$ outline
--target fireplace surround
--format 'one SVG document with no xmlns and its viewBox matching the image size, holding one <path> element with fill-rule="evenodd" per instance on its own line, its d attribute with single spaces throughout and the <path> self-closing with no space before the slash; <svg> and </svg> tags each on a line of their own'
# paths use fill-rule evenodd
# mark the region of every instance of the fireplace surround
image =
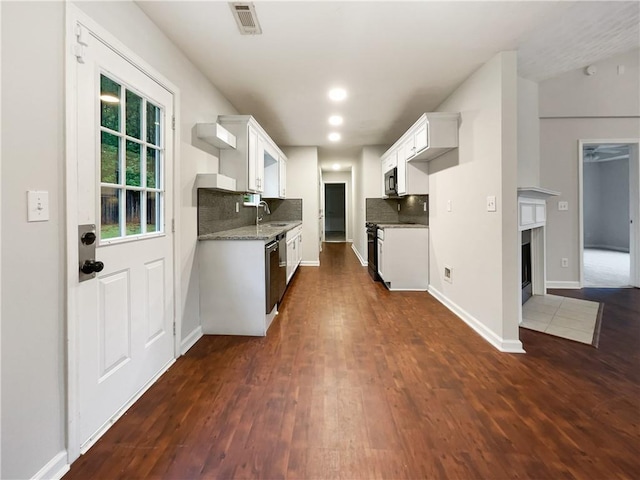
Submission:
<svg viewBox="0 0 640 480">
<path fill-rule="evenodd" d="M 521 246 L 519 263 L 522 281 L 522 297 L 521 304 L 526 302 L 532 295 L 546 295 L 546 254 L 545 250 L 546 202 L 548 198 L 559 195 L 559 192 L 537 187 L 519 187 L 518 192 L 518 221 L 519 237 Z M 519 321 L 522 322 L 522 311 L 520 307 Z"/>
</svg>

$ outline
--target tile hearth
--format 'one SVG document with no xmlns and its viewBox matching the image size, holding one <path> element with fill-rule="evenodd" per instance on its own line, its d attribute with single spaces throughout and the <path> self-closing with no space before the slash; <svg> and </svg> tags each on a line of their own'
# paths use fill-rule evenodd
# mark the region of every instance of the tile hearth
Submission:
<svg viewBox="0 0 640 480">
<path fill-rule="evenodd" d="M 523 320 L 520 326 L 528 329 L 537 331 L 591 345 L 594 344 L 594 332 L 597 326 L 597 321 L 600 308 L 600 303 L 553 295 L 533 295 L 523 306 L 522 314 Z"/>
</svg>

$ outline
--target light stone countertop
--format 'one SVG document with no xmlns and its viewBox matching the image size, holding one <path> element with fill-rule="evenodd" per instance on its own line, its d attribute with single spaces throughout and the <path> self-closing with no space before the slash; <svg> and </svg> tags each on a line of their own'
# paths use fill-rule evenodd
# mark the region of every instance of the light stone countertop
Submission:
<svg viewBox="0 0 640 480">
<path fill-rule="evenodd" d="M 429 226 L 428 225 L 418 224 L 413 224 L 393 223 L 380 223 L 376 225 L 378 226 L 377 227 L 382 229 L 389 228 L 427 228 L 428 230 Z"/>
<path fill-rule="evenodd" d="M 254 225 L 246 226 L 224 231 L 201 235 L 197 239 L 201 241 L 210 240 L 262 240 L 266 242 L 275 239 L 277 235 L 288 231 L 302 224 L 302 221 L 287 221 L 277 222 L 278 221 L 262 224 L 258 227 Z"/>
</svg>

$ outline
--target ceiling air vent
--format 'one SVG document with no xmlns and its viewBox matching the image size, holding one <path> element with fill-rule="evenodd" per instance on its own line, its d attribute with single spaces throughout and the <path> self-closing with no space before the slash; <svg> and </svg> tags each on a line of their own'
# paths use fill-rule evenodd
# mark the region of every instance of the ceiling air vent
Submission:
<svg viewBox="0 0 640 480">
<path fill-rule="evenodd" d="M 254 35 L 261 34 L 262 32 L 255 10 L 254 3 L 229 2 L 230 6 L 239 29 L 240 33 L 244 35 Z"/>
</svg>

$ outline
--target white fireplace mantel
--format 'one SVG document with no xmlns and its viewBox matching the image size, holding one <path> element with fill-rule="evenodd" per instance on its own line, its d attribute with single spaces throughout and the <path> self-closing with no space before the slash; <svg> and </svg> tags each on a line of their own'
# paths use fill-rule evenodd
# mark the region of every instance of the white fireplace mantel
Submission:
<svg viewBox="0 0 640 480">
<path fill-rule="evenodd" d="M 518 194 L 519 218 L 519 231 L 542 227 L 546 224 L 546 200 L 551 197 L 559 195 L 561 193 L 540 187 L 518 187 Z"/>
<path fill-rule="evenodd" d="M 550 197 L 560 195 L 560 192 L 555 191 L 539 187 L 518 187 L 518 197 L 521 197 L 546 200 Z"/>
<path fill-rule="evenodd" d="M 561 194 L 559 192 L 539 187 L 518 187 L 518 218 L 519 242 L 521 243 L 521 231 L 531 230 L 531 249 L 532 295 L 546 295 L 546 268 L 545 235 L 547 199 Z M 522 323 L 522 309 L 520 305 L 519 310 L 519 322 Z M 521 272 L 522 270 L 522 258 L 520 255 L 519 260 Z"/>
</svg>

